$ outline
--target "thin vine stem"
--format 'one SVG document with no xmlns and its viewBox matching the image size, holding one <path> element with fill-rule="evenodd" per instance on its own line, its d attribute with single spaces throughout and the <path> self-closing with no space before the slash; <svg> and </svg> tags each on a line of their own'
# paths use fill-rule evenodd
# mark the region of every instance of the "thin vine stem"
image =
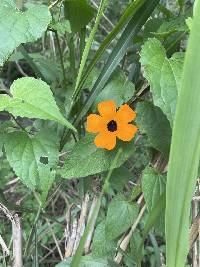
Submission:
<svg viewBox="0 0 200 267">
<path fill-rule="evenodd" d="M 19 126 L 22 131 L 29 135 L 29 132 L 27 131 L 26 130 L 18 120 L 11 114 L 10 114 L 15 123 Z"/>
<path fill-rule="evenodd" d="M 59 56 L 60 58 L 61 67 L 63 75 L 64 87 L 66 86 L 66 79 L 65 70 L 63 58 L 63 54 L 61 48 L 59 37 L 57 31 L 55 31 L 55 38 L 57 43 Z"/>
</svg>

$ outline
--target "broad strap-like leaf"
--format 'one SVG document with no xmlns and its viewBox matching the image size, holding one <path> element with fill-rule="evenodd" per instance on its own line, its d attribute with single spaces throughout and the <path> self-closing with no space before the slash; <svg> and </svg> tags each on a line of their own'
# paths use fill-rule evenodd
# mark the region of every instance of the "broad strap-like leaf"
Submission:
<svg viewBox="0 0 200 267">
<path fill-rule="evenodd" d="M 153 97 L 154 104 L 162 109 L 165 114 L 170 122 L 171 126 L 173 125 L 174 115 L 175 115 L 178 92 L 180 88 L 180 84 L 181 80 L 184 55 L 183 53 L 176 53 L 169 59 L 167 58 L 165 49 L 160 42 L 160 41 L 154 38 L 150 38 L 143 46 L 141 52 L 141 63 L 144 67 L 144 75 L 150 84 L 150 87 Z"/>
<path fill-rule="evenodd" d="M 117 148 L 111 151 L 95 147 L 94 141 L 95 135 L 90 134 L 92 135 L 88 135 L 76 143 L 67 157 L 63 168 L 61 168 L 60 173 L 62 177 L 67 179 L 83 177 L 106 171 L 110 169 L 111 164 L 115 158 L 118 147 L 122 147 L 123 151 L 115 165 L 114 168 L 118 168 L 128 159 L 130 155 L 134 153 L 134 148 L 132 143 L 120 143 Z"/>
<path fill-rule="evenodd" d="M 200 67 L 200 31 L 200 0 L 196 0 L 194 16 L 186 53 L 183 71 L 183 76 L 181 84 L 173 130 L 168 173 L 167 180 L 166 203 L 166 257 L 167 259 L 166 266 L 181 267 L 185 265 L 186 260 L 189 249 L 189 242 L 188 238 L 189 228 L 189 221 L 191 206 L 191 202 L 195 187 L 198 170 L 200 153 L 200 77 L 199 73 Z"/>
<path fill-rule="evenodd" d="M 0 3 L 0 66 L 2 66 L 14 49 L 18 47 L 21 43 L 32 42 L 36 40 L 41 37 L 43 32 L 47 29 L 47 27 L 51 20 L 51 16 L 47 6 L 42 5 L 37 3 L 37 4 L 28 3 L 25 10 L 21 11 L 17 9 L 14 0 L 1 0 Z"/>
<path fill-rule="evenodd" d="M 5 110 L 16 116 L 31 118 L 36 118 L 46 120 L 50 120 L 55 121 L 71 129 L 76 131 L 76 129 L 62 116 L 53 96 L 53 94 L 49 86 L 44 81 L 40 80 L 30 77 L 26 77 L 15 80 L 11 86 L 10 91 L 12 97 L 7 96 L 3 95 L 4 96 L 0 95 L 0 110 Z"/>
</svg>

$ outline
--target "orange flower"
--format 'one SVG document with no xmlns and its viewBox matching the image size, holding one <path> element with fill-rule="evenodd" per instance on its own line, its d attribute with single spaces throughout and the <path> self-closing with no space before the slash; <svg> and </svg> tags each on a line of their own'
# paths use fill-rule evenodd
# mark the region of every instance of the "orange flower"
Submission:
<svg viewBox="0 0 200 267">
<path fill-rule="evenodd" d="M 116 143 L 116 138 L 125 141 L 130 141 L 134 136 L 138 128 L 134 125 L 129 123 L 134 120 L 137 114 L 126 104 L 121 106 L 117 112 L 116 108 L 116 104 L 112 99 L 107 101 L 103 101 L 98 104 L 98 110 L 101 115 L 91 114 L 87 117 L 87 126 L 86 131 L 93 133 L 99 133 L 95 138 L 94 142 L 97 147 L 103 148 L 111 150 L 115 147 Z"/>
</svg>

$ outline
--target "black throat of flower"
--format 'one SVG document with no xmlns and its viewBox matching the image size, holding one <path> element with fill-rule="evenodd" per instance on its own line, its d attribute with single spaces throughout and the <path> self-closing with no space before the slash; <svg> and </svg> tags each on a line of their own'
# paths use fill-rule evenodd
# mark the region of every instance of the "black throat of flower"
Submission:
<svg viewBox="0 0 200 267">
<path fill-rule="evenodd" d="M 107 125 L 107 127 L 108 131 L 113 132 L 115 132 L 117 129 L 117 122 L 113 120 L 111 120 Z"/>
</svg>

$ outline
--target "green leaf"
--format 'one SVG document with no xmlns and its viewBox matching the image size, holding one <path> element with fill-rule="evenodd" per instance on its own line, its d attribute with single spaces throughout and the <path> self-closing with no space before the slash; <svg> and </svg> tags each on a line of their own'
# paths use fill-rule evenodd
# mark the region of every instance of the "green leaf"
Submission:
<svg viewBox="0 0 200 267">
<path fill-rule="evenodd" d="M 118 146 L 114 150 L 110 151 L 103 149 L 95 147 L 94 140 L 95 136 L 91 134 L 92 135 L 88 135 L 76 143 L 72 149 L 69 153 L 64 166 L 60 171 L 62 177 L 67 179 L 83 177 L 106 171 L 110 169 L 111 164 L 115 158 L 118 147 L 122 147 L 123 151 L 115 165 L 114 168 L 118 168 L 128 159 L 130 155 L 134 153 L 134 148 L 132 143 L 123 143 L 119 142 Z M 76 167 L 78 163 L 78 168 Z"/>
<path fill-rule="evenodd" d="M 115 71 L 111 77 L 110 81 L 109 81 L 101 92 L 97 97 L 94 102 L 94 106 L 96 106 L 102 101 L 106 100 L 111 99 L 115 101 L 118 107 L 127 102 L 133 96 L 135 91 L 135 87 L 133 83 L 127 79 L 127 78 L 124 73 L 121 70 L 117 69 L 119 70 Z"/>
<path fill-rule="evenodd" d="M 158 173 L 154 169 L 150 167 L 146 167 L 142 174 L 142 190 L 147 207 L 147 208 L 150 214 L 154 208 L 159 200 L 159 199 L 162 194 L 162 193 L 166 191 L 166 175 Z M 158 221 L 154 226 L 155 231 L 158 233 L 163 234 L 164 232 L 165 226 L 164 228 L 165 223 L 164 214 L 164 210 L 163 210 Z"/>
<path fill-rule="evenodd" d="M 129 169 L 123 166 L 121 166 L 121 167 L 114 170 L 113 170 L 112 174 L 110 178 L 110 183 L 112 188 L 119 192 L 120 191 L 122 191 L 125 185 L 129 181 L 133 180 L 133 175 Z"/>
<path fill-rule="evenodd" d="M 150 212 L 157 202 L 161 194 L 165 191 L 166 179 L 166 175 L 160 174 L 156 172 L 153 168 L 148 167 L 143 171 L 142 176 L 142 189 L 145 201 L 148 209 Z"/>
<path fill-rule="evenodd" d="M 71 31 L 72 33 L 70 24 L 69 20 L 62 20 L 64 21 L 59 21 L 55 22 L 55 21 L 50 24 L 49 27 L 56 31 L 57 31 L 57 32 L 60 37 L 64 36 L 65 33 L 68 32 L 66 33 L 71 33 Z"/>
<path fill-rule="evenodd" d="M 128 79 L 124 73 L 119 67 L 112 75 L 102 91 L 101 92 L 96 98 L 92 107 L 95 111 L 98 104 L 102 101 L 110 99 L 114 100 L 117 106 L 118 107 L 127 102 L 134 95 L 135 89 L 135 85 L 130 81 Z M 85 88 L 91 89 L 97 80 L 100 73 L 99 69 L 95 68 L 93 70 L 88 77 L 84 85 Z"/>
<path fill-rule="evenodd" d="M 1 120 L 0 125 L 0 159 L 2 155 L 2 151 L 3 147 L 6 137 L 7 132 L 9 132 L 9 127 L 12 127 L 12 129 L 14 125 L 13 125 L 12 121 L 6 121 L 2 122 Z M 1 102 L 1 98 L 0 99 Z M 1 97 L 1 94 L 0 96 Z"/>
<path fill-rule="evenodd" d="M 138 258 L 138 250 L 140 245 L 142 241 L 141 231 L 137 229 L 136 229 L 133 234 L 131 239 L 130 242 L 131 255 L 134 260 L 135 264 L 139 259 Z"/>
<path fill-rule="evenodd" d="M 142 102 L 137 104 L 137 109 L 136 107 L 137 114 L 136 123 L 139 128 L 140 132 L 147 135 L 150 145 L 161 152 L 165 155 L 168 156 L 170 148 L 171 140 L 171 130 L 169 122 L 166 117 L 160 109 L 149 102 Z"/>
<path fill-rule="evenodd" d="M 200 37 L 199 33 L 200 25 L 200 1 L 198 0 L 195 3 L 195 9 L 193 21 L 185 58 L 183 70 L 183 76 L 178 100 L 176 113 L 172 137 L 172 142 L 170 154 L 169 165 L 167 180 L 166 205 L 166 250 L 167 266 L 179 267 L 185 265 L 187 256 L 189 249 L 188 239 L 191 202 L 195 187 L 197 176 L 199 163 L 200 147 L 200 95 L 199 91 L 200 85 L 200 77 L 199 73 L 200 65 Z"/>
<path fill-rule="evenodd" d="M 151 37 L 154 37 L 153 33 L 157 32 L 157 31 L 162 24 L 165 20 L 162 18 L 151 18 L 153 19 L 149 19 L 146 23 L 144 27 L 143 35 L 145 39 L 147 39 Z"/>
<path fill-rule="evenodd" d="M 3 105 L 5 110 L 11 113 L 15 116 L 25 117 L 30 118 L 35 118 L 55 121 L 71 129 L 76 130 L 62 115 L 59 110 L 58 106 L 57 106 L 50 88 L 46 83 L 41 80 L 36 79 L 31 77 L 25 77 L 15 80 L 11 86 L 10 91 L 12 97 L 5 96 L 4 95 L 2 99 L 0 95 L 0 110 L 2 110 Z"/>
<path fill-rule="evenodd" d="M 149 81 L 151 90 L 153 97 L 154 104 L 162 109 L 165 114 L 170 122 L 172 127 L 173 123 L 176 107 L 177 98 L 181 80 L 183 61 L 183 53 L 175 53 L 169 60 L 166 56 L 166 52 L 165 49 L 157 39 L 153 38 L 147 41 L 143 46 L 141 52 L 141 63 L 144 67 L 144 74 L 145 78 Z"/>
<path fill-rule="evenodd" d="M 42 36 L 42 34 L 46 29 L 51 20 L 51 16 L 47 6 L 39 4 L 33 4 L 29 3 L 25 5 L 27 9 L 25 11 L 21 11 L 16 8 L 15 1 L 11 0 L 0 0 L 0 34 L 1 38 L 0 47 L 0 67 L 6 61 L 15 48 L 16 48 L 22 43 L 31 42 L 35 41 Z"/>
<path fill-rule="evenodd" d="M 55 172 L 51 169 L 55 168 L 58 161 L 59 155 L 59 145 L 57 137 L 53 134 L 48 131 L 43 130 L 33 137 L 30 137 L 26 134 L 22 132 L 14 132 L 7 135 L 4 146 L 5 148 L 7 158 L 11 166 L 16 174 L 21 180 L 25 184 L 32 190 L 37 189 L 44 191 L 43 200 L 45 196 L 55 177 Z"/>
<path fill-rule="evenodd" d="M 186 20 L 187 28 L 188 26 L 189 30 L 191 30 L 193 21 L 193 18 L 192 17 L 188 17 Z"/>
<path fill-rule="evenodd" d="M 108 266 L 108 261 L 106 259 L 102 258 L 93 258 L 92 255 L 85 255 L 87 256 L 82 256 L 81 261 L 79 267 L 108 267 L 109 265 Z M 69 258 L 56 265 L 56 267 L 70 267 L 71 265 L 72 258 Z"/>
<path fill-rule="evenodd" d="M 186 24 L 185 20 L 187 16 L 182 16 L 184 15 L 173 18 L 170 18 L 168 21 L 164 20 L 163 22 L 159 27 L 156 32 L 153 32 L 153 36 L 154 35 L 157 37 L 166 37 L 176 32 L 188 32 L 188 28 Z"/>
<path fill-rule="evenodd" d="M 10 97 L 8 95 L 4 95 L 0 94 L 0 111 L 3 111 L 4 110 L 6 106 L 8 106 L 10 102 Z"/>
<path fill-rule="evenodd" d="M 106 256 L 110 256 L 111 258 L 112 254 L 114 257 L 114 253 L 117 245 L 114 241 L 108 240 L 106 235 L 105 228 L 106 226 L 105 221 L 102 221 L 102 222 L 98 224 L 95 230 L 92 245 L 92 250 L 91 248 L 92 254 L 95 258 L 102 258 Z"/>
<path fill-rule="evenodd" d="M 86 0 L 66 0 L 65 3 L 65 11 L 66 17 L 70 22 L 72 31 L 75 32 L 79 32 L 81 29 L 86 27 L 86 26 L 91 20 L 93 18 L 94 10 L 88 3 Z"/>
<path fill-rule="evenodd" d="M 106 218 L 106 227 L 105 225 L 106 236 L 108 240 L 114 240 L 130 228 L 137 216 L 138 212 L 138 208 L 137 204 L 129 203 L 124 197 L 117 195 L 108 206 L 108 210 Z"/>
<path fill-rule="evenodd" d="M 170 16 L 167 20 L 163 18 L 153 18 L 148 21 L 145 26 L 144 32 L 144 36 L 145 38 L 150 37 L 165 38 L 172 34 L 173 34 L 177 32 L 188 32 L 188 28 L 186 24 L 186 19 L 190 13 L 190 11 L 189 10 L 186 14 L 178 16 Z"/>
<path fill-rule="evenodd" d="M 54 82 L 59 80 L 61 76 L 60 73 L 58 66 L 56 65 L 54 60 L 47 59 L 45 56 L 37 55 L 34 56 L 34 55 L 29 54 L 35 63 L 39 71 L 40 71 L 44 78 L 47 83 L 50 84 Z"/>
</svg>

